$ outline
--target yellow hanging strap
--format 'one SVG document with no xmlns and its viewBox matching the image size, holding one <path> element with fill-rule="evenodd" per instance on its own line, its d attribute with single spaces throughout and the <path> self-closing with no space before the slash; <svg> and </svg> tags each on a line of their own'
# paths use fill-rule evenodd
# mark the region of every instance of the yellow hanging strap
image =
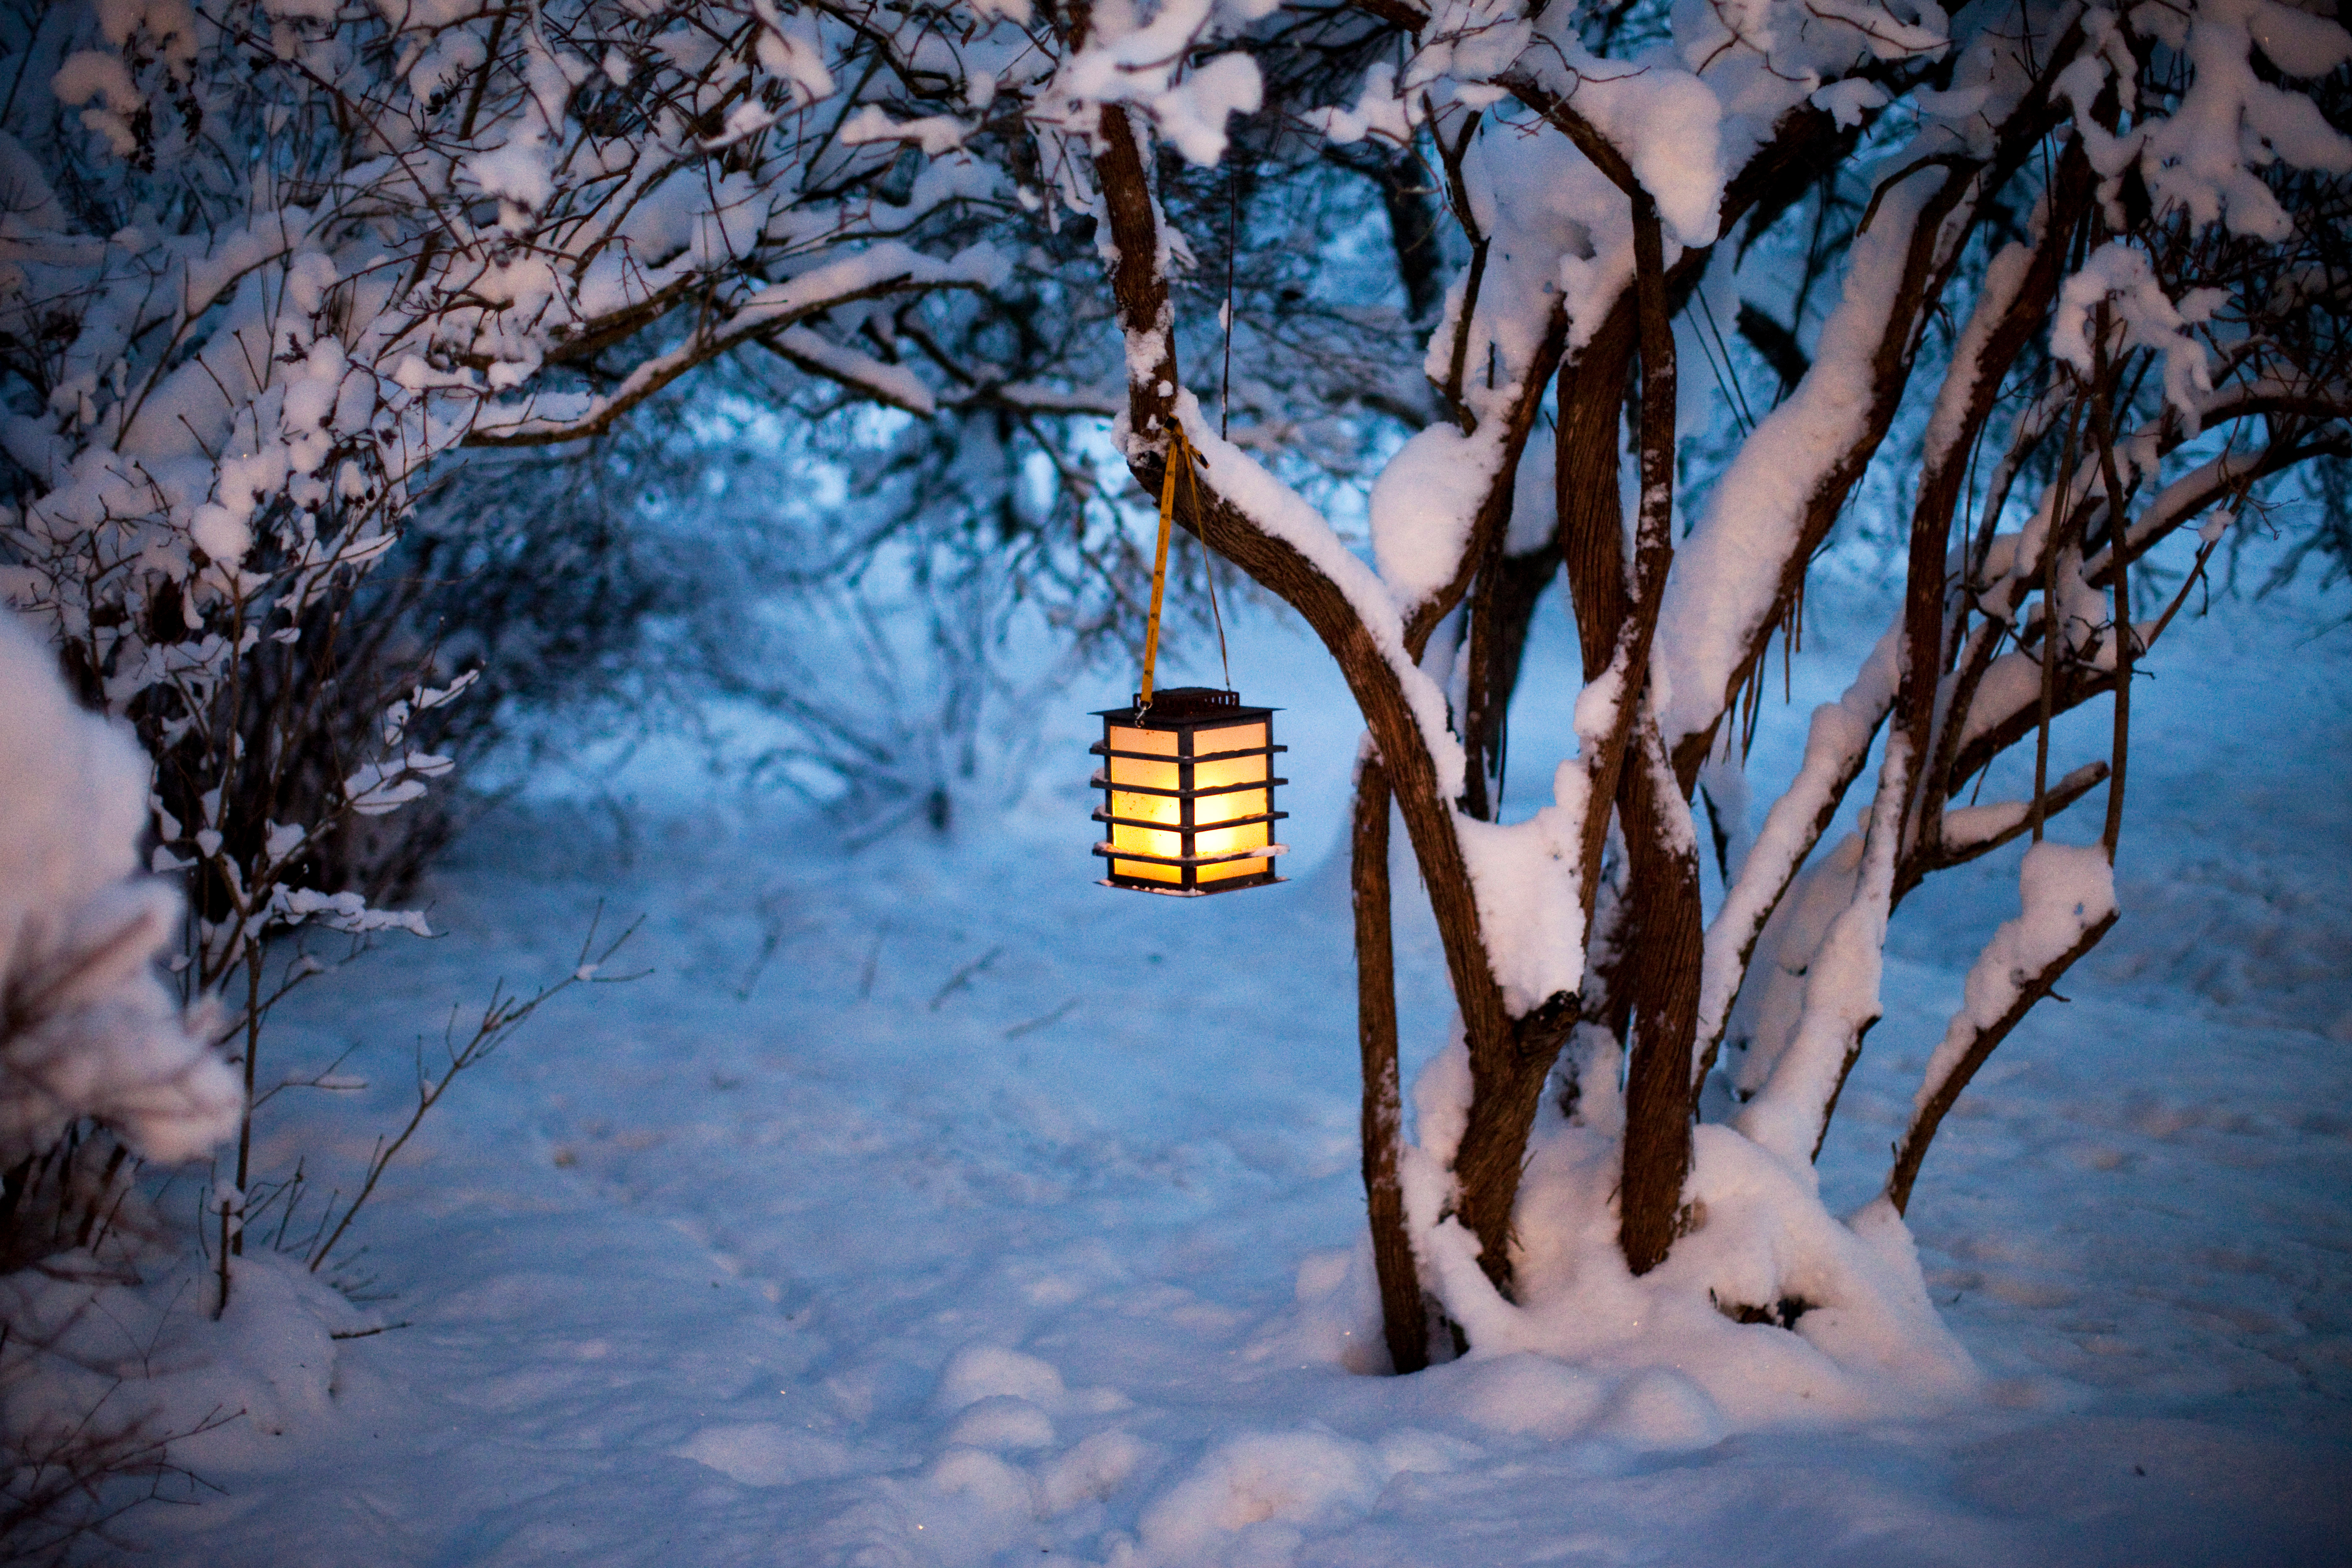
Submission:
<svg viewBox="0 0 2352 1568">
<path fill-rule="evenodd" d="M 1180 425 L 1170 425 L 1171 438 L 1160 500 L 1160 519 L 1138 709 L 1148 709 L 1152 702 L 1154 671 L 1160 626 L 1166 573 L 1172 528 L 1177 483 L 1180 471 L 1188 471 L 1192 458 L 1190 448 Z"/>
<path fill-rule="evenodd" d="M 1179 426 L 1171 425 L 1169 454 L 1163 482 L 1145 652 L 1139 701 L 1139 717 L 1150 707 L 1179 474 L 1192 489 L 1213 613 L 1216 625 L 1221 661 L 1228 691 L 1232 687 L 1229 658 L 1216 595 L 1213 553 L 1207 538 L 1207 509 L 1201 503 L 1198 476 L 1192 466 L 1199 458 Z"/>
</svg>

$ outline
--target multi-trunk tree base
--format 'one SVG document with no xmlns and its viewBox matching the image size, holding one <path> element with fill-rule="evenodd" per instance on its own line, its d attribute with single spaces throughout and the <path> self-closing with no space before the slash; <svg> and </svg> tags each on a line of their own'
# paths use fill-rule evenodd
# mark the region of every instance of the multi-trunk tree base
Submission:
<svg viewBox="0 0 2352 1568">
<path fill-rule="evenodd" d="M 1425 1068 L 1412 1092 L 1423 1142 L 1403 1147 L 1400 1162 L 1411 1237 L 1435 1303 L 1481 1360 L 1529 1352 L 1562 1364 L 1540 1382 L 1591 1390 L 1597 1420 L 1611 1393 L 1643 1384 L 1642 1399 L 1681 1403 L 1696 1431 L 1722 1432 L 1801 1421 L 1916 1415 L 1969 1395 L 1980 1375 L 1932 1308 L 1908 1228 L 1884 1196 L 1843 1220 L 1823 1206 L 1809 1167 L 1801 1170 L 1727 1126 L 1695 1128 L 1685 1228 L 1662 1263 L 1637 1277 L 1619 1247 L 1618 1189 L 1623 1154 L 1613 1092 L 1580 1097 L 1580 1120 L 1571 1122 L 1548 1095 L 1533 1126 L 1517 1212 L 1513 1299 L 1506 1300 L 1480 1265 L 1476 1237 L 1442 1208 L 1469 1084 L 1465 1053 L 1457 1042 Z M 1358 1310 L 1374 1310 L 1372 1293 L 1356 1281 Z M 1596 1079 L 1612 1076 L 1615 1062 L 1587 1062 Z"/>
</svg>

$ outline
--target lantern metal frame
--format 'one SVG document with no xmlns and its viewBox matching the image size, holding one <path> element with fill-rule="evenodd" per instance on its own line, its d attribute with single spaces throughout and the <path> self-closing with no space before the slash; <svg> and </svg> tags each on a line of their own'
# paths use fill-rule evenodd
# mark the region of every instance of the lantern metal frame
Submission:
<svg viewBox="0 0 2352 1568">
<path fill-rule="evenodd" d="M 1273 823 L 1289 815 L 1275 808 L 1275 789 L 1290 782 L 1274 775 L 1274 754 L 1288 749 L 1274 742 L 1272 708 L 1244 706 L 1234 691 L 1198 687 L 1162 689 L 1146 705 L 1139 693 L 1133 706 L 1097 712 L 1104 721 L 1104 738 L 1088 748 L 1105 763 L 1092 776 L 1090 786 L 1103 791 L 1103 802 L 1092 815 L 1109 830 L 1093 852 L 1108 863 L 1103 886 L 1193 898 L 1286 881 L 1275 872 L 1276 860 L 1288 847 L 1273 841 Z M 1196 737 L 1213 731 L 1254 723 L 1264 725 L 1262 745 L 1196 752 Z M 1243 792 L 1263 792 L 1265 811 L 1240 816 L 1201 818 L 1201 803 Z M 1171 799 L 1178 805 L 1175 822 L 1117 814 L 1119 795 Z M 1258 776 L 1202 784 L 1196 776 L 1202 764 L 1236 763 L 1251 757 L 1264 757 Z M 1260 825 L 1265 825 L 1265 844 L 1202 853 L 1200 837 Z M 1176 837 L 1179 853 L 1170 855 L 1116 842 L 1122 827 Z M 1175 744 L 1167 752 L 1128 749 L 1112 743 L 1118 729 L 1170 734 Z M 1175 788 L 1113 775 L 1121 762 L 1175 770 Z M 1265 861 L 1263 872 L 1236 876 L 1215 876 L 1213 868 L 1253 860 Z M 1138 875 L 1124 867 L 1153 867 L 1154 874 Z"/>
</svg>

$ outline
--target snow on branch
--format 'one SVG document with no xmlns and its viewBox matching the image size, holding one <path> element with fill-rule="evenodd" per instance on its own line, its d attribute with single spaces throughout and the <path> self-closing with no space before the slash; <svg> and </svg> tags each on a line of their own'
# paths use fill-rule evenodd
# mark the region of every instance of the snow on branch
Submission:
<svg viewBox="0 0 2352 1568">
<path fill-rule="evenodd" d="M 1963 1004 L 1929 1060 L 1915 1100 L 1914 1116 L 1898 1147 L 1886 1191 L 1898 1214 L 1905 1209 L 1929 1142 L 1962 1090 L 1995 1048 L 2076 960 L 2095 945 L 2118 918 L 2112 866 L 2101 846 L 2069 846 L 2045 840 L 2028 850 L 2020 871 L 2021 914 L 2000 926 L 1966 976 Z"/>
<path fill-rule="evenodd" d="M 1007 263 L 992 247 L 976 246 L 942 262 L 890 241 L 754 292 L 720 321 L 698 322 L 688 341 L 667 353 L 642 361 L 613 392 L 584 397 L 559 395 L 551 402 L 576 405 L 560 416 L 541 416 L 533 400 L 486 405 L 466 437 L 466 444 L 483 447 L 549 445 L 594 437 L 652 395 L 697 367 L 750 341 L 776 337 L 785 356 L 803 358 L 828 376 L 890 389 L 888 400 L 912 407 L 919 392 L 929 413 L 929 393 L 908 384 L 905 374 L 879 378 L 851 371 L 851 359 L 801 325 L 845 305 L 905 292 L 955 288 L 988 288 L 1003 281 Z"/>
<path fill-rule="evenodd" d="M 1882 636 L 1859 676 L 1840 699 L 1814 710 L 1798 776 L 1772 806 L 1707 931 L 1696 1040 L 1701 1058 L 1696 1071 L 1702 1079 L 1713 1059 L 1758 940 L 1864 765 L 1874 737 L 1894 705 L 1898 675 L 1899 631 Z"/>
</svg>

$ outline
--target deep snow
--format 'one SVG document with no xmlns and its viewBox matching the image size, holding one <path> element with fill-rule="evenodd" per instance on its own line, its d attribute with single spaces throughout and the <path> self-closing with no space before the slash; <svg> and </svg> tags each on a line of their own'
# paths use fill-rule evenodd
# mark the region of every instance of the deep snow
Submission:
<svg viewBox="0 0 2352 1568">
<path fill-rule="evenodd" d="M 1087 850 L 1086 712 L 1119 694 L 1074 690 L 1020 806 L 969 806 L 945 840 L 908 831 L 854 857 L 776 802 L 715 805 L 658 766 L 631 774 L 632 814 L 551 797 L 509 808 L 478 831 L 430 889 L 437 942 L 398 940 L 297 996 L 269 1045 L 281 1063 L 320 1065 L 356 1039 L 376 1089 L 304 1102 L 264 1146 L 261 1166 L 325 1142 L 355 1162 L 404 1093 L 406 1043 L 505 978 L 528 987 L 565 972 L 593 907 L 648 917 L 628 955 L 649 977 L 562 997 L 451 1097 L 362 1223 L 386 1333 L 334 1342 L 317 1331 L 343 1308 L 259 1284 L 226 1334 L 248 1366 L 279 1336 L 296 1373 L 180 1456 L 222 1493 L 133 1518 L 157 1564 L 1308 1563 L 2306 1564 L 2352 1554 L 2352 714 L 2342 630 L 2320 636 L 2321 611 L 2279 601 L 2176 627 L 2142 690 L 2116 933 L 1993 1059 L 1930 1153 L 1911 1216 L 1937 1305 L 1988 1377 L 1983 1399 L 1917 1422 L 1731 1436 L 1667 1373 L 1602 1392 L 1532 1356 L 1458 1363 L 1405 1381 L 1351 1374 L 1348 1263 L 1361 1225 L 1345 868 L 1335 854 L 1355 729 L 1335 676 L 1297 636 L 1262 626 L 1237 648 L 1247 699 L 1286 703 L 1288 886 L 1181 903 L 1097 889 Z M 1840 1213 L 1869 1197 L 1976 951 L 2016 906 L 2017 850 L 1933 880 L 1895 915 L 1887 1001 L 1823 1155 L 1824 1188 Z M 1756 754 L 1760 775 L 1794 771 L 1810 703 L 1835 696 L 1874 627 L 1822 625 Z M 1420 910 L 1399 922 L 1407 1073 L 1444 1040 L 1447 1007 L 1433 931 Z M 1518 816 L 1567 737 L 1528 719 L 1511 742 Z M 1555 625 L 1531 656 L 1530 693 L 1573 680 Z M 2058 766 L 2104 754 L 2104 708 L 2062 734 Z M 170 1333 L 196 1364 L 205 1333 L 184 1310 Z M 2053 836 L 2093 837 L 2096 793 Z"/>
</svg>

